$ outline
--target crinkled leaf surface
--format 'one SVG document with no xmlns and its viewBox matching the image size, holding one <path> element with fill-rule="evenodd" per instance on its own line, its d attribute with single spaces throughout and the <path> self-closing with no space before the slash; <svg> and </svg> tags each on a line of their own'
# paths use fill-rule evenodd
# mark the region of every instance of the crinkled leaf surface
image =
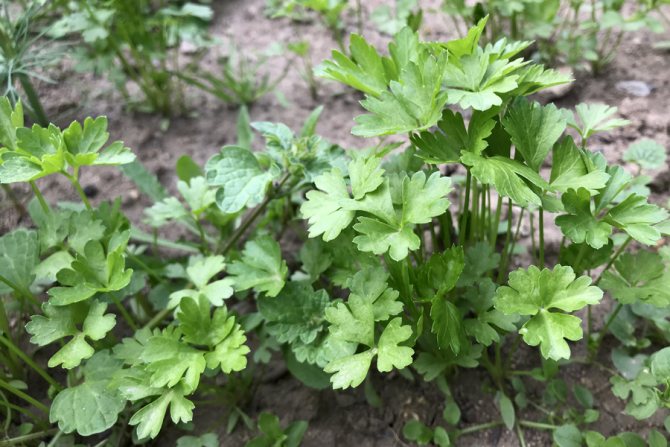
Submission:
<svg viewBox="0 0 670 447">
<path fill-rule="evenodd" d="M 275 240 L 268 236 L 262 236 L 247 242 L 242 253 L 242 260 L 233 262 L 229 267 L 228 271 L 232 277 L 237 290 L 246 290 L 252 288 L 257 292 L 264 292 L 269 296 L 275 296 L 283 289 L 288 271 L 287 263 L 282 260 L 280 246 Z"/>
<path fill-rule="evenodd" d="M 210 158 L 205 167 L 207 182 L 212 186 L 219 186 L 216 195 L 216 203 L 224 213 L 236 213 L 247 207 L 251 207 L 259 204 L 265 196 L 268 186 L 275 177 L 272 171 L 264 171 L 253 153 L 248 149 L 237 146 L 224 146 L 220 153 Z"/>
</svg>

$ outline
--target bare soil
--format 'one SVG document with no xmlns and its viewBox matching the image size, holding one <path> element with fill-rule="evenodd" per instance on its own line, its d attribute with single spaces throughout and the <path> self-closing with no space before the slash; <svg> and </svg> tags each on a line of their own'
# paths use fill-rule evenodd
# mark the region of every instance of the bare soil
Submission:
<svg viewBox="0 0 670 447">
<path fill-rule="evenodd" d="M 104 79 L 76 72 L 71 61 L 64 61 L 55 74 L 56 84 L 40 84 L 39 89 L 48 114 L 62 127 L 72 120 L 99 115 L 108 115 L 112 138 L 121 139 L 135 151 L 141 161 L 171 190 L 175 189 L 174 165 L 180 156 L 186 154 L 202 164 L 223 145 L 235 142 L 237 110 L 199 92 L 187 89 L 190 114 L 165 121 L 157 116 L 127 111 L 117 92 Z M 279 416 L 284 424 L 297 419 L 309 420 L 304 446 L 386 446 L 407 445 L 402 436 L 402 428 L 407 419 L 416 418 L 432 426 L 442 423 L 443 398 L 436 386 L 419 381 L 411 382 L 396 374 L 373 377 L 373 383 L 384 404 L 379 409 L 368 405 L 362 389 L 339 392 L 311 390 L 303 386 L 284 371 L 281 363 L 273 362 L 274 372 L 259 385 L 244 409 L 252 418 L 262 411 L 271 411 Z M 643 137 L 651 138 L 670 148 L 670 54 L 652 50 L 653 42 L 670 39 L 670 34 L 658 35 L 642 30 L 626 37 L 616 59 L 599 77 L 579 76 L 567 94 L 554 100 L 561 107 L 572 107 L 581 102 L 601 102 L 618 107 L 621 116 L 632 121 L 629 126 L 596 138 L 596 146 L 611 162 L 621 162 L 622 153 L 629 144 Z M 278 87 L 289 106 L 270 93 L 251 108 L 250 113 L 253 121 L 281 121 L 298 131 L 311 110 L 321 104 L 326 105 L 317 132 L 348 149 L 376 143 L 355 138 L 350 133 L 353 117 L 360 113 L 359 96 L 342 86 L 321 82 L 319 100 L 313 101 L 295 63 Z M 214 2 L 216 13 L 211 29 L 214 36 L 233 37 L 241 48 L 258 52 L 274 42 L 284 43 L 304 39 L 310 42 L 315 65 L 325 58 L 336 45 L 329 32 L 319 23 L 291 23 L 285 20 L 269 20 L 263 15 L 264 0 L 230 0 Z M 622 403 L 611 394 L 605 377 L 600 370 L 571 365 L 562 373 L 569 383 L 581 383 L 593 392 L 602 417 L 592 428 L 611 435 L 627 430 L 644 431 L 650 426 L 661 427 L 661 417 L 642 423 L 624 415 Z M 449 381 L 463 414 L 462 426 L 486 422 L 500 418 L 493 402 L 492 385 L 483 370 L 463 370 Z M 83 173 L 82 184 L 96 191 L 94 202 L 122 197 L 124 208 L 133 221 L 139 222 L 150 201 L 139 193 L 134 185 L 115 169 L 91 169 Z M 240 428 L 231 435 L 225 435 L 226 408 L 202 406 L 197 410 L 196 431 L 217 430 L 225 446 L 240 446 L 253 434 Z M 516 436 L 504 428 L 496 428 L 460 439 L 461 446 L 518 446 Z M 427 10 L 424 32 L 429 39 L 444 38 L 452 34 L 448 20 Z M 61 181 L 49 178 L 39 182 L 48 199 L 76 198 L 73 190 Z M 655 174 L 652 199 L 665 204 L 669 196 L 670 174 L 666 168 Z M 653 88 L 648 97 L 631 96 L 615 87 L 618 81 L 642 80 Z M 514 361 L 526 369 L 539 364 L 537 351 L 528 349 L 520 352 Z M 530 431 L 526 433 L 528 446 L 549 446 L 551 442 L 548 433 Z M 0 215 L 0 234 L 19 224 L 18 215 L 3 211 Z M 363 33 L 381 46 L 388 40 L 371 27 Z M 529 393 L 541 393 L 543 385 L 528 379 Z M 275 72 L 283 69 L 282 59 L 276 59 L 267 68 Z M 175 432 L 155 443 L 173 446 Z M 363 2 L 367 15 L 379 1 Z M 17 194 L 25 199 L 30 195 L 27 189 L 16 188 Z M 352 15 L 348 21 L 348 29 L 355 32 L 355 19 Z M 532 413 L 526 417 L 539 420 L 541 415 Z M 608 362 L 609 352 L 604 352 L 603 361 Z M 575 356 L 583 348 L 575 345 Z M 604 302 L 602 314 L 610 306 Z"/>
</svg>

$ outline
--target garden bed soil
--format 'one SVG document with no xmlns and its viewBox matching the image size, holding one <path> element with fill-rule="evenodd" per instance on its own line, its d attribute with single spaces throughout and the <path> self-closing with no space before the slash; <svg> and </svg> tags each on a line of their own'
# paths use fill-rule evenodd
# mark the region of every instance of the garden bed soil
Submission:
<svg viewBox="0 0 670 447">
<path fill-rule="evenodd" d="M 188 89 L 189 115 L 165 120 L 157 116 L 127 111 L 117 93 L 104 79 L 77 72 L 71 61 L 65 61 L 53 76 L 56 82 L 38 86 L 49 116 L 62 126 L 87 116 L 107 115 L 112 138 L 123 140 L 171 192 L 175 190 L 174 166 L 180 155 L 188 154 L 201 165 L 223 145 L 235 143 L 237 111 L 204 94 Z M 281 362 L 272 362 L 273 373 L 260 383 L 244 409 L 253 419 L 262 411 L 270 411 L 280 416 L 284 424 L 299 419 L 310 421 L 303 445 L 323 447 L 338 446 L 399 446 L 408 444 L 402 436 L 402 427 L 408 419 L 417 418 L 430 426 L 440 425 L 444 399 L 435 385 L 418 380 L 411 382 L 397 374 L 374 376 L 372 380 L 383 404 L 378 409 L 369 406 L 362 389 L 340 392 L 311 390 L 303 386 L 286 372 Z M 599 77 L 578 76 L 572 88 L 554 100 L 560 107 L 572 107 L 581 102 L 602 102 L 619 108 L 619 115 L 632 121 L 629 126 L 595 137 L 595 145 L 611 162 L 620 162 L 623 151 L 631 143 L 643 137 L 651 138 L 670 148 L 670 54 L 652 49 L 654 41 L 670 39 L 670 35 L 657 35 L 643 30 L 627 36 L 616 59 Z M 333 142 L 349 148 L 375 144 L 374 140 L 363 141 L 350 135 L 353 117 L 360 114 L 359 95 L 340 85 L 321 81 L 320 98 L 314 101 L 298 71 L 292 68 L 278 87 L 284 99 L 269 94 L 250 108 L 252 121 L 281 121 L 297 131 L 310 112 L 320 104 L 326 105 L 316 132 Z M 257 51 L 273 43 L 307 39 L 312 47 L 312 59 L 317 63 L 328 56 L 335 43 L 327 29 L 319 23 L 290 23 L 285 20 L 268 20 L 263 13 L 265 0 L 215 1 L 216 16 L 211 28 L 214 36 L 233 37 L 240 48 Z M 623 403 L 613 396 L 600 370 L 572 364 L 562 373 L 572 383 L 579 383 L 592 390 L 601 419 L 591 427 L 605 434 L 615 434 L 629 429 L 643 433 L 649 428 L 662 426 L 659 417 L 641 423 L 623 414 Z M 482 370 L 463 370 L 449 382 L 461 408 L 463 426 L 499 419 L 488 378 Z M 152 203 L 116 169 L 97 168 L 83 171 L 82 183 L 94 195 L 94 202 L 122 197 L 124 209 L 134 222 L 141 222 L 143 210 Z M 197 432 L 218 431 L 223 446 L 241 446 L 253 433 L 241 428 L 230 435 L 225 434 L 226 408 L 202 406 L 196 410 Z M 461 438 L 459 446 L 518 446 L 516 436 L 505 428 L 500 427 Z M 447 19 L 426 10 L 424 33 L 427 39 L 441 39 L 452 37 Z M 76 198 L 69 186 L 51 177 L 38 182 L 48 199 Z M 669 196 L 670 176 L 667 168 L 656 173 L 652 186 L 654 202 L 666 203 Z M 647 97 L 636 97 L 617 88 L 617 83 L 631 80 L 642 81 L 652 88 Z M 523 368 L 537 367 L 539 354 L 533 349 L 525 349 L 514 360 Z M 527 446 L 548 446 L 551 442 L 548 433 L 527 430 Z M 20 216 L 7 210 L 0 215 L 0 234 L 16 226 Z M 388 38 L 371 29 L 363 33 L 382 47 Z M 171 445 L 177 432 L 171 431 L 155 445 Z M 284 68 L 279 58 L 271 62 L 268 69 L 276 72 Z M 15 187 L 18 197 L 27 199 L 29 190 Z M 606 298 L 596 314 L 604 315 L 609 307 Z M 367 16 L 376 2 L 363 2 Z M 350 17 L 348 29 L 355 30 L 355 19 Z M 531 413 L 523 417 L 540 419 L 541 415 Z M 609 354 L 605 348 L 602 361 L 607 361 Z M 574 345 L 575 356 L 583 348 Z M 536 383 L 536 391 L 542 391 L 542 384 Z M 283 253 L 289 259 L 295 253 Z"/>
</svg>

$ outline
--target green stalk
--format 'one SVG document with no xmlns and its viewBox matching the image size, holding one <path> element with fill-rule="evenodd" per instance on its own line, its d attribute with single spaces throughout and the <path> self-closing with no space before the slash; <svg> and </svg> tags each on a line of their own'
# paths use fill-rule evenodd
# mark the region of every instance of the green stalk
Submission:
<svg viewBox="0 0 670 447">
<path fill-rule="evenodd" d="M 41 103 L 39 97 L 34 88 L 32 83 L 27 75 L 21 73 L 18 77 L 34 116 L 35 121 L 42 127 L 48 127 L 49 121 Z"/>
<path fill-rule="evenodd" d="M 531 241 L 531 250 L 533 259 L 537 260 L 537 250 L 535 236 L 534 214 L 535 213 L 531 212 L 529 214 L 530 223 Z"/>
<path fill-rule="evenodd" d="M 501 258 L 501 263 L 499 267 L 498 278 L 497 282 L 501 283 L 506 273 L 508 265 L 508 253 L 510 244 L 513 213 L 513 207 L 511 199 L 508 199 L 508 213 L 507 218 L 508 222 L 505 241 Z"/>
<path fill-rule="evenodd" d="M 120 301 L 120 300 L 113 296 L 113 301 L 119 311 L 126 322 L 131 328 L 135 332 L 139 327 L 125 307 Z"/>
<path fill-rule="evenodd" d="M 521 208 L 516 228 L 512 239 L 511 244 L 508 255 L 508 258 L 511 258 L 511 257 L 514 252 L 517 243 L 519 238 L 521 224 L 524 216 L 525 208 Z M 509 259 L 508 259 L 506 265 L 509 265 Z"/>
<path fill-rule="evenodd" d="M 23 361 L 35 371 L 39 375 L 47 382 L 57 390 L 60 390 L 61 388 L 60 384 L 53 379 L 47 372 L 38 365 L 29 357 L 13 343 L 7 338 L 1 335 L 0 336 L 0 343 L 6 346 L 9 350 L 11 352 Z"/>
<path fill-rule="evenodd" d="M 542 430 L 552 430 L 552 431 L 558 428 L 558 426 L 550 424 L 524 420 L 522 420 L 518 422 L 522 426 Z"/>
<path fill-rule="evenodd" d="M 34 194 L 38 200 L 42 209 L 46 214 L 50 214 L 51 212 L 49 207 L 41 192 L 34 181 L 30 181 L 29 183 Z"/>
<path fill-rule="evenodd" d="M 496 208 L 495 217 L 492 222 L 490 226 L 490 237 L 491 247 L 494 252 L 495 250 L 495 245 L 497 241 L 497 238 L 500 221 L 503 204 L 503 197 L 500 195 L 498 195 L 497 207 Z"/>
<path fill-rule="evenodd" d="M 468 240 L 473 241 L 476 237 L 476 232 L 479 222 L 479 198 L 480 192 L 478 183 L 476 179 L 473 179 L 472 186 L 472 202 L 470 206 L 471 214 L 471 219 L 469 227 L 468 236 Z"/>
<path fill-rule="evenodd" d="M 49 408 L 29 395 L 20 390 L 13 387 L 8 383 L 1 379 L 0 380 L 0 388 L 4 389 L 27 402 L 32 405 L 46 414 L 49 414 Z"/>
<path fill-rule="evenodd" d="M 605 324 L 602 329 L 598 331 L 598 336 L 593 347 L 592 348 L 589 356 L 589 360 L 593 360 L 598 352 L 600 348 L 602 340 L 608 332 L 610 326 L 617 316 L 623 307 L 624 304 L 618 303 L 616 308 L 608 318 Z"/>
<path fill-rule="evenodd" d="M 544 230 L 544 211 L 541 206 L 539 209 L 539 253 L 540 269 L 543 269 L 545 266 L 545 253 Z"/>
<path fill-rule="evenodd" d="M 601 280 L 605 272 L 608 271 L 617 259 L 622 253 L 632 240 L 632 237 L 629 236 L 625 241 L 619 248 L 615 253 L 593 284 L 597 286 Z"/>
<path fill-rule="evenodd" d="M 242 223 L 237 229 L 233 235 L 228 241 L 221 251 L 221 254 L 225 255 L 237 242 L 244 234 L 247 230 L 265 209 L 272 199 L 276 197 L 281 188 L 291 176 L 291 174 L 287 172 L 282 178 L 274 189 L 274 191 L 269 192 L 261 204 L 255 208 L 252 212 Z"/>
<path fill-rule="evenodd" d="M 481 431 L 490 429 L 498 427 L 503 425 L 503 421 L 494 421 L 471 426 L 457 431 L 456 434 L 457 437 L 474 433 Z"/>
<path fill-rule="evenodd" d="M 88 198 L 84 192 L 78 179 L 79 175 L 78 168 L 75 168 L 73 174 L 71 175 L 63 171 L 63 173 L 68 179 L 74 187 L 88 211 L 92 210 L 92 207 L 88 199 Z"/>
<path fill-rule="evenodd" d="M 453 222 L 451 213 L 448 209 L 444 214 L 438 216 L 438 220 L 440 227 L 440 235 L 445 249 L 451 247 L 452 243 L 452 228 Z"/>
<path fill-rule="evenodd" d="M 144 325 L 142 329 L 151 329 L 161 322 L 171 311 L 173 309 L 165 308 L 160 311 L 148 322 Z"/>
<path fill-rule="evenodd" d="M 465 232 L 467 227 L 469 210 L 470 194 L 471 187 L 472 177 L 470 170 L 467 170 L 465 195 L 459 231 L 459 241 L 461 245 L 465 245 Z"/>
<path fill-rule="evenodd" d="M 4 441 L 0 441 L 0 447 L 7 447 L 17 445 L 23 445 L 30 441 L 38 440 L 56 433 L 59 431 L 57 428 L 47 430 L 43 431 L 29 434 L 12 438 Z"/>
</svg>

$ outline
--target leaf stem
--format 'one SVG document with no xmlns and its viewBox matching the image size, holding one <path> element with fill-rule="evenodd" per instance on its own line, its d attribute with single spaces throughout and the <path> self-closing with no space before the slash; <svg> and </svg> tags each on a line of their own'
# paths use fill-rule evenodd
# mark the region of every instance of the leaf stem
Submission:
<svg viewBox="0 0 670 447">
<path fill-rule="evenodd" d="M 0 343 L 6 346 L 10 351 L 23 361 L 29 366 L 47 382 L 57 390 L 60 390 L 61 388 L 60 384 L 53 379 L 47 372 L 38 365 L 23 352 L 13 343 L 7 338 L 1 335 L 0 336 Z"/>
<path fill-rule="evenodd" d="M 467 228 L 469 215 L 470 189 L 471 190 L 472 175 L 470 169 L 467 169 L 466 184 L 465 194 L 461 219 L 459 231 L 459 241 L 461 245 L 465 245 L 466 237 L 465 233 Z"/>
<path fill-rule="evenodd" d="M 550 424 L 524 420 L 520 420 L 519 425 L 531 428 L 542 430 L 554 430 L 558 428 L 558 426 Z"/>
<path fill-rule="evenodd" d="M 539 233 L 539 255 L 540 269 L 544 269 L 545 265 L 545 250 L 544 227 L 544 211 L 541 206 L 539 209 L 539 220 L 538 224 L 539 228 L 538 227 Z"/>
<path fill-rule="evenodd" d="M 605 272 L 609 270 L 609 269 L 623 252 L 630 243 L 632 241 L 632 237 L 629 236 L 619 248 L 615 253 L 603 270 L 598 277 L 594 283 L 595 287 L 599 284 Z"/>
<path fill-rule="evenodd" d="M 0 387 L 29 403 L 46 414 L 49 414 L 49 408 L 29 395 L 20 390 L 16 389 L 8 383 L 1 379 L 0 380 Z"/>
<path fill-rule="evenodd" d="M 457 437 L 474 433 L 481 431 L 486 430 L 504 425 L 502 421 L 492 421 L 490 422 L 484 423 L 471 426 L 457 431 L 456 434 Z"/>
<path fill-rule="evenodd" d="M 247 216 L 228 241 L 221 251 L 221 254 L 226 254 L 237 242 L 244 234 L 253 223 L 261 214 L 270 202 L 270 201 L 276 197 L 278 192 L 284 184 L 290 178 L 291 174 L 286 172 L 272 192 L 268 193 L 262 203 L 253 210 L 252 213 Z"/>
<path fill-rule="evenodd" d="M 167 308 L 165 308 L 160 311 L 143 326 L 142 329 L 151 329 L 158 324 L 170 313 L 171 309 Z"/>
<path fill-rule="evenodd" d="M 59 431 L 57 427 L 52 429 L 46 430 L 21 436 L 16 437 L 6 440 L 0 442 L 0 447 L 7 447 L 11 446 L 24 444 L 28 442 L 46 437 L 56 433 Z"/>
<path fill-rule="evenodd" d="M 29 183 L 34 194 L 38 200 L 42 209 L 46 214 L 50 214 L 52 212 L 51 211 L 46 201 L 38 187 L 35 182 L 36 181 L 30 181 Z"/>
<path fill-rule="evenodd" d="M 118 298 L 114 297 L 112 299 L 117 308 L 128 325 L 130 326 L 133 331 L 136 331 L 139 327 L 121 301 Z"/>
<path fill-rule="evenodd" d="M 75 168 L 73 174 L 71 175 L 63 171 L 63 173 L 68 179 L 74 187 L 85 206 L 89 211 L 93 209 L 78 179 L 79 175 L 78 168 Z"/>
</svg>

